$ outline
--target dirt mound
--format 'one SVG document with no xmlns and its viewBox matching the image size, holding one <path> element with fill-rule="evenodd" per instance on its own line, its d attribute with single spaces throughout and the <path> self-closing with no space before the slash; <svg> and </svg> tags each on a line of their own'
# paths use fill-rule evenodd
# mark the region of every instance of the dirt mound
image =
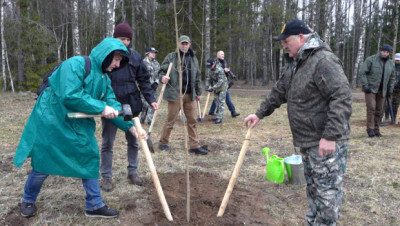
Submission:
<svg viewBox="0 0 400 226">
<path fill-rule="evenodd" d="M 229 181 L 221 180 L 218 176 L 207 173 L 195 172 L 190 174 L 191 197 L 190 210 L 190 222 L 188 223 L 186 217 L 186 173 L 159 174 L 159 176 L 167 202 L 173 217 L 173 222 L 169 222 L 164 213 L 156 192 L 152 183 L 147 183 L 147 189 L 145 189 L 145 195 L 150 197 L 152 211 L 138 223 L 153 225 L 243 225 L 273 225 L 277 223 L 266 213 L 263 207 L 267 203 L 271 203 L 276 198 L 260 195 L 266 192 L 258 187 L 250 187 L 247 190 L 236 185 L 232 193 L 223 217 L 216 217 L 227 186 Z"/>
</svg>

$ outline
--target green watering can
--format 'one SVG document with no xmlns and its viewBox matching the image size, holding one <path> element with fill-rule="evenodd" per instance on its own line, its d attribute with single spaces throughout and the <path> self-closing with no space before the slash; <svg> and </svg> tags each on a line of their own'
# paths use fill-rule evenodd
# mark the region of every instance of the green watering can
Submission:
<svg viewBox="0 0 400 226">
<path fill-rule="evenodd" d="M 284 159 L 277 156 L 278 155 L 272 155 L 270 159 L 269 156 L 270 148 L 263 148 L 261 152 L 265 154 L 267 163 L 266 172 L 266 179 L 270 181 L 273 181 L 280 184 L 284 182 L 285 172 Z"/>
</svg>

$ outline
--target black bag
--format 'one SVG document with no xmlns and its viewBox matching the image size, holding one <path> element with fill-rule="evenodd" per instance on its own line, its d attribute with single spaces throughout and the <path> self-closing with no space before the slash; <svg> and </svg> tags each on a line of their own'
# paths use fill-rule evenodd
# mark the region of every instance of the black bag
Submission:
<svg viewBox="0 0 400 226">
<path fill-rule="evenodd" d="M 52 75 L 54 71 L 56 71 L 63 62 L 61 62 L 54 67 L 47 73 L 43 79 L 42 83 L 36 92 L 37 93 L 37 97 L 39 97 L 42 92 L 49 86 L 49 83 L 48 78 Z M 87 56 L 83 56 L 85 61 L 85 78 L 89 75 L 91 68 L 91 62 L 89 57 Z"/>
</svg>

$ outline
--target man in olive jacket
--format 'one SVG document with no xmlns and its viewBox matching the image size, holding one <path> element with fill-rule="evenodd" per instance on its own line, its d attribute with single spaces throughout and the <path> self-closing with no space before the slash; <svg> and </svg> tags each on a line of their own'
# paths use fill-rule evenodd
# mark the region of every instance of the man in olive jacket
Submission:
<svg viewBox="0 0 400 226">
<path fill-rule="evenodd" d="M 342 204 L 343 188 L 343 177 L 346 167 L 350 125 L 349 121 L 352 110 L 352 98 L 350 86 L 344 73 L 342 63 L 332 52 L 328 45 L 322 42 L 317 33 L 312 33 L 306 25 L 301 20 L 294 20 L 289 22 L 284 26 L 278 39 L 283 41 L 283 48 L 288 52 L 290 59 L 288 67 L 255 114 L 250 115 L 244 120 L 244 124 L 253 128 L 261 119 L 272 114 L 275 109 L 286 103 L 290 126 L 293 136 L 293 142 L 295 146 L 300 147 L 304 169 L 304 173 L 307 183 L 306 192 L 310 211 L 306 213 L 305 219 L 309 225 L 335 225 L 339 217 Z"/>
<path fill-rule="evenodd" d="M 392 50 L 391 46 L 386 44 L 381 47 L 380 53 L 367 58 L 361 67 L 359 74 L 360 82 L 362 86 L 362 90 L 365 94 L 365 98 L 367 110 L 367 133 L 370 138 L 375 136 L 380 137 L 383 135 L 380 132 L 379 124 L 381 111 L 383 110 L 386 95 L 390 97 L 394 87 L 395 79 L 393 61 L 389 60 L 389 55 Z"/>
<path fill-rule="evenodd" d="M 170 151 L 170 147 L 168 146 L 170 134 L 177 119 L 178 114 L 181 109 L 179 95 L 180 97 L 180 88 L 182 88 L 183 113 L 186 115 L 189 139 L 190 153 L 205 155 L 209 152 L 200 147 L 199 138 L 196 126 L 197 122 L 196 101 L 200 101 L 201 91 L 202 93 L 201 74 L 199 67 L 197 58 L 194 51 L 190 48 L 191 44 L 190 38 L 185 35 L 179 36 L 179 52 L 181 60 L 181 65 L 178 65 L 178 53 L 176 52 L 169 53 L 165 58 L 161 65 L 159 72 L 159 76 L 162 83 L 166 84 L 166 88 L 162 98 L 168 102 L 168 115 L 165 123 L 163 129 L 159 144 L 159 149 L 166 151 Z M 179 86 L 179 67 L 182 67 L 182 87 Z M 174 63 L 171 71 L 169 77 L 166 76 L 167 71 L 170 63 Z"/>
</svg>

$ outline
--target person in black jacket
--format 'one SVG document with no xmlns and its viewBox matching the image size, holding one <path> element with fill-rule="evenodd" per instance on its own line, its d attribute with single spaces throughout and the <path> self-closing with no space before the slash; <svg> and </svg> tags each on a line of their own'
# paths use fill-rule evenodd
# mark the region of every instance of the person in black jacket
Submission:
<svg viewBox="0 0 400 226">
<path fill-rule="evenodd" d="M 128 47 L 129 60 L 128 64 L 109 74 L 111 81 L 111 85 L 118 101 L 122 104 L 130 104 L 132 111 L 134 117 L 138 116 L 142 108 L 142 104 L 140 94 L 140 92 L 155 111 L 158 108 L 149 79 L 149 74 L 140 54 Z M 113 145 L 116 135 L 117 127 L 106 119 L 102 118 L 102 125 L 103 129 L 102 136 L 103 139 L 101 149 L 101 163 L 100 170 L 102 178 L 101 187 L 104 191 L 111 191 L 113 187 L 112 178 L 112 167 Z M 127 165 L 129 183 L 141 186 L 143 183 L 137 173 L 138 163 L 138 143 L 137 138 L 133 136 L 129 133 L 125 133 L 127 144 L 128 166 Z M 124 22 L 115 27 L 113 37 L 122 41 L 127 47 L 129 46 L 133 33 L 132 29 L 128 23 Z M 139 89 L 136 84 L 136 82 L 139 86 Z"/>
</svg>

